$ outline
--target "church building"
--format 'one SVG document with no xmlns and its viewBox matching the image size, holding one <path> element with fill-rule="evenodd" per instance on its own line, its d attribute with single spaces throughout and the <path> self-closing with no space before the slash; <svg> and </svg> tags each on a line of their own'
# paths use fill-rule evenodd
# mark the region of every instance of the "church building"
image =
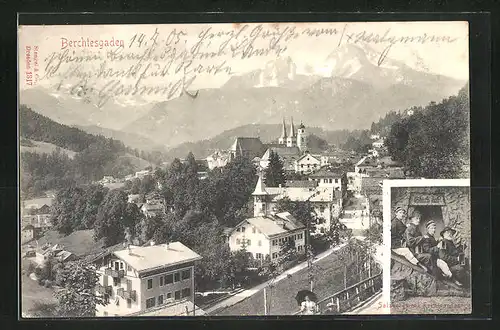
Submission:
<svg viewBox="0 0 500 330">
<path fill-rule="evenodd" d="M 293 122 L 293 118 L 292 117 L 289 131 L 287 131 L 285 120 L 283 118 L 282 131 L 277 143 L 279 144 L 269 145 L 266 151 L 260 160 L 260 164 L 261 168 L 268 168 L 271 152 L 278 154 L 284 166 L 284 170 L 288 172 L 295 172 L 296 163 L 307 150 L 307 135 L 305 130 L 305 126 L 301 123 L 296 132 Z"/>
</svg>

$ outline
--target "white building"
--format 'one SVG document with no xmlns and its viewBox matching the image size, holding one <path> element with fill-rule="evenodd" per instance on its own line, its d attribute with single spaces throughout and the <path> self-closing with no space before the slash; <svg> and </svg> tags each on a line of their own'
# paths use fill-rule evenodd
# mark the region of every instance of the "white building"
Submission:
<svg viewBox="0 0 500 330">
<path fill-rule="evenodd" d="M 168 244 L 154 245 L 141 247 L 137 246 L 130 246 L 121 250 L 107 253 L 94 261 L 99 279 L 97 294 L 110 303 L 104 306 L 100 305 L 97 306 L 96 316 L 144 316 L 155 315 L 176 316 L 180 308 L 172 308 L 178 305 L 191 306 L 190 311 L 198 315 L 204 314 L 194 304 L 194 262 L 202 259 L 198 254 L 179 242 L 175 242 Z"/>
<path fill-rule="evenodd" d="M 140 209 L 143 214 L 148 218 L 151 218 L 156 216 L 160 214 L 164 214 L 166 209 L 165 205 L 163 204 L 151 204 L 145 203 L 141 205 Z"/>
<path fill-rule="evenodd" d="M 266 187 L 261 176 L 257 183 L 255 190 L 253 194 L 254 198 L 254 214 L 270 214 L 276 212 L 276 203 L 280 200 L 286 197 L 293 201 L 310 201 L 317 216 L 325 221 L 317 226 L 318 231 L 324 230 L 329 228 L 333 219 L 339 216 L 342 209 L 342 195 L 341 191 L 335 191 L 333 187 L 309 187 L 305 186 L 299 187 Z"/>
<path fill-rule="evenodd" d="M 230 152 L 226 151 L 215 151 L 213 154 L 209 155 L 206 159 L 208 166 L 209 169 L 212 170 L 215 168 L 223 167 L 227 165 L 230 160 L 231 156 Z"/>
<path fill-rule="evenodd" d="M 309 175 L 309 180 L 318 182 L 318 187 L 327 187 L 332 188 L 336 191 L 340 191 L 342 196 L 346 196 L 345 195 L 347 188 L 347 176 L 344 171 L 327 167 L 324 167 Z"/>
<path fill-rule="evenodd" d="M 246 219 L 240 223 L 228 233 L 229 238 L 228 242 L 231 251 L 241 251 L 243 244 L 248 252 L 250 252 L 255 259 L 262 260 L 268 259 L 273 260 L 277 258 L 281 249 L 282 244 L 288 240 L 295 242 L 295 246 L 298 252 L 304 252 L 306 230 L 305 226 L 294 218 L 287 212 L 273 214 L 261 214 L 252 218 Z"/>
<path fill-rule="evenodd" d="M 295 161 L 295 172 L 298 173 L 305 174 L 310 173 L 317 170 L 317 169 L 321 168 L 322 164 L 321 157 L 315 156 L 308 153 L 305 153 Z"/>
<path fill-rule="evenodd" d="M 382 148 L 384 145 L 384 140 L 383 138 L 378 140 L 377 140 L 372 143 L 373 148 Z"/>
<path fill-rule="evenodd" d="M 139 171 L 135 173 L 135 177 L 138 178 L 142 178 L 150 174 L 150 171 L 148 170 L 142 170 L 144 171 Z"/>
</svg>

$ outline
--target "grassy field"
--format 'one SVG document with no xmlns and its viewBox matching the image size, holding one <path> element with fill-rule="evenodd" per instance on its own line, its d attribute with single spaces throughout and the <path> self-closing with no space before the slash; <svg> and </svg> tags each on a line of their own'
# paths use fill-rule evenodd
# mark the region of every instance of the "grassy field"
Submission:
<svg viewBox="0 0 500 330">
<path fill-rule="evenodd" d="M 27 276 L 23 275 L 20 280 L 21 280 L 21 307 L 22 315 L 32 314 L 32 310 L 38 303 L 42 303 L 53 304 L 57 302 L 53 295 L 53 289 L 44 287 L 37 284 L 38 283 Z M 28 261 L 23 259 L 22 262 L 22 267 L 27 269 L 27 265 Z"/>
<path fill-rule="evenodd" d="M 103 242 L 102 240 L 95 242 L 93 238 L 93 230 L 80 230 L 74 232 L 67 236 L 63 236 L 56 231 L 49 231 L 45 232 L 43 237 L 38 240 L 38 245 L 41 246 L 45 245 L 47 243 L 52 246 L 56 244 L 60 245 L 66 250 L 78 256 L 82 256 L 90 254 L 98 253 L 103 251 Z"/>
<path fill-rule="evenodd" d="M 307 269 L 304 269 L 294 274 L 291 278 L 285 279 L 277 283 L 270 296 L 268 288 L 268 304 L 270 299 L 270 315 L 290 315 L 300 309 L 295 298 L 298 291 L 309 289 L 308 274 Z M 318 266 L 315 275 L 315 286 L 314 290 L 319 300 L 333 294 L 338 291 L 344 289 L 344 267 L 334 253 L 314 264 Z M 216 315 L 264 315 L 264 300 L 263 289 L 248 298 L 215 314 Z M 350 280 L 347 284 L 351 285 Z"/>
<path fill-rule="evenodd" d="M 61 148 L 53 144 L 45 142 L 30 140 L 26 141 L 24 141 L 24 145 L 21 144 L 21 152 L 24 151 L 34 152 L 41 153 L 51 153 L 57 149 L 59 148 L 62 152 L 67 154 L 70 158 L 73 158 L 76 154 L 76 152 L 68 149 Z M 27 144 L 31 144 L 28 147 Z"/>
</svg>

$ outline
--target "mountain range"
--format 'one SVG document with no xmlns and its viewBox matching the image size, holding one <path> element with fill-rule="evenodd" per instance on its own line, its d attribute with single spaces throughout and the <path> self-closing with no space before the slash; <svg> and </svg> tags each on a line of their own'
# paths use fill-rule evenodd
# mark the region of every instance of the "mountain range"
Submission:
<svg viewBox="0 0 500 330">
<path fill-rule="evenodd" d="M 129 104 L 108 102 L 102 110 L 76 97 L 51 93 L 47 90 L 36 88 L 23 91 L 20 101 L 46 116 L 64 124 L 76 125 L 90 132 L 97 128 L 106 134 L 115 134 L 116 138 L 129 140 L 128 145 L 139 137 L 146 139 L 140 145 L 170 148 L 186 143 L 205 140 L 237 127 L 253 124 L 281 123 L 283 117 L 293 117 L 297 125 L 301 121 L 308 127 L 319 127 L 325 130 L 354 129 L 370 128 L 371 123 L 393 110 L 404 110 L 413 106 L 425 105 L 432 101 L 438 102 L 456 93 L 467 82 L 414 69 L 404 63 L 387 58 L 379 64 L 380 54 L 368 47 L 347 44 L 335 49 L 325 60 L 307 73 L 299 73 L 296 65 L 291 58 L 284 57 L 269 62 L 263 67 L 238 76 L 232 76 L 221 88 L 209 88 L 200 90 L 196 99 L 184 94 L 168 101 L 146 104 L 138 100 Z M 119 138 L 117 134 L 128 136 Z"/>
</svg>

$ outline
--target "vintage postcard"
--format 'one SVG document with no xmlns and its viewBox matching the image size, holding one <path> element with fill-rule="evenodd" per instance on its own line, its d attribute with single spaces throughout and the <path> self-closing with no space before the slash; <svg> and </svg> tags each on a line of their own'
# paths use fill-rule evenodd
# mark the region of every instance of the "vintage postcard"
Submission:
<svg viewBox="0 0 500 330">
<path fill-rule="evenodd" d="M 385 228 L 386 264 L 391 266 L 384 269 L 384 291 L 388 307 L 391 314 L 470 314 L 472 310 L 471 281 L 471 224 L 470 183 L 468 179 L 423 180 L 388 180 L 384 182 L 384 220 Z"/>
<path fill-rule="evenodd" d="M 422 22 L 252 23 L 131 25 L 22 25 L 18 26 L 20 194 L 19 238 L 21 314 L 22 318 L 93 317 L 289 315 L 427 313 L 418 307 L 426 301 L 460 305 L 465 313 L 470 305 L 470 218 L 467 189 L 453 180 L 469 178 L 469 41 L 467 21 Z M 404 253 L 383 238 L 392 230 L 384 227 L 397 213 L 393 205 L 410 217 L 418 212 L 420 221 L 414 235 L 436 240 L 426 245 L 434 253 L 427 260 L 406 244 Z M 399 183 L 385 196 L 382 187 L 393 181 Z M 401 269 L 395 274 L 393 255 Z"/>
</svg>

